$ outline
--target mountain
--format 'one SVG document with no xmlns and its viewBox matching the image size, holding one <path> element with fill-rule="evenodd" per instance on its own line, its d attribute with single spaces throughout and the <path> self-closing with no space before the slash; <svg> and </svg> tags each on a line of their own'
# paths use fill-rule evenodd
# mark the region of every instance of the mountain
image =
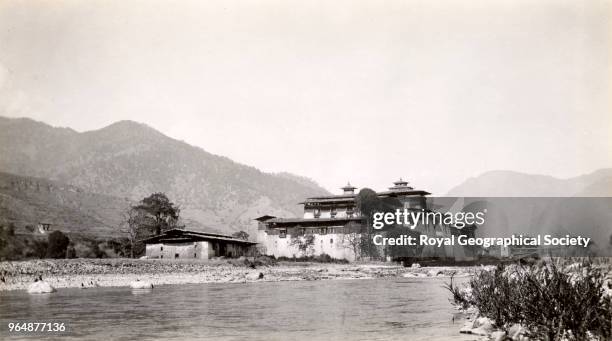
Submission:
<svg viewBox="0 0 612 341">
<path fill-rule="evenodd" d="M 125 208 L 130 204 L 128 200 L 106 195 L 89 193 L 77 187 L 41 178 L 14 175 L 9 173 L 0 172 L 0 223 L 6 225 L 11 223 L 20 228 L 30 225 L 35 228 L 38 223 L 53 223 L 53 228 L 76 233 L 105 237 L 116 236 Z"/>
<path fill-rule="evenodd" d="M 571 197 L 607 197 L 612 196 L 612 168 L 598 170 L 592 173 L 567 179 L 560 179 L 549 176 L 529 174 L 509 171 L 493 171 L 487 172 L 477 177 L 468 179 L 448 192 L 447 196 L 490 197 Z"/>
<path fill-rule="evenodd" d="M 12 119 L 0 117 L 0 171 L 43 179 L 69 185 L 88 193 L 108 196 L 127 201 L 137 201 L 154 192 L 165 192 L 171 200 L 180 205 L 182 218 L 188 228 L 219 231 L 227 233 L 255 228 L 253 219 L 262 214 L 284 216 L 300 214 L 301 210 L 297 203 L 309 196 L 329 194 L 326 190 L 309 179 L 284 173 L 278 174 L 265 173 L 255 168 L 234 162 L 228 158 L 208 153 L 202 149 L 168 137 L 146 125 L 130 121 L 121 121 L 101 129 L 80 133 L 68 128 L 58 128 L 28 119 Z M 227 143 L 238 143 L 229 139 Z"/>
</svg>

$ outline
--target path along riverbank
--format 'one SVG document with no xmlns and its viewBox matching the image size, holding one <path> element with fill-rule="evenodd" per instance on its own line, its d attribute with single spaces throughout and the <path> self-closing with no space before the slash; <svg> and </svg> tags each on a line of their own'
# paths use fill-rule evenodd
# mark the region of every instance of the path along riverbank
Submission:
<svg viewBox="0 0 612 341">
<path fill-rule="evenodd" d="M 217 283 L 236 283 L 262 281 L 286 281 L 340 279 L 359 279 L 389 277 L 431 277 L 466 276 L 473 271 L 470 267 L 439 267 L 409 268 L 387 263 L 362 263 L 340 264 L 294 262 L 280 262 L 268 265 L 257 265 L 253 268 L 252 263 L 235 260 L 217 260 L 207 261 L 185 260 L 99 259 L 60 259 L 58 260 L 38 260 L 7 262 L 0 262 L 0 291 L 15 290 L 24 290 L 40 276 L 55 288 L 81 287 L 85 288 L 94 286 L 109 287 L 129 286 L 132 281 L 138 280 L 150 282 L 154 285 L 173 284 Z"/>
</svg>

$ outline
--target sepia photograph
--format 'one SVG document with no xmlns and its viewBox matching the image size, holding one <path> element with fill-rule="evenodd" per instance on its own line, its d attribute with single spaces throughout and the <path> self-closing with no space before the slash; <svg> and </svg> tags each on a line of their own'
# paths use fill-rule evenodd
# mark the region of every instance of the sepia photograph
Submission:
<svg viewBox="0 0 612 341">
<path fill-rule="evenodd" d="M 0 0 L 0 340 L 317 340 L 612 341 L 612 0 L 300 0 Z"/>
</svg>

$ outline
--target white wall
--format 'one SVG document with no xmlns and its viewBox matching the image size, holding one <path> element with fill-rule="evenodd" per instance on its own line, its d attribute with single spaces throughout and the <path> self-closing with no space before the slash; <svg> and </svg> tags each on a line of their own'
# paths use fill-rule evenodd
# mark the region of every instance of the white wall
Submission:
<svg viewBox="0 0 612 341">
<path fill-rule="evenodd" d="M 146 245 L 146 257 L 154 259 L 176 259 L 176 253 L 179 259 L 209 259 L 209 243 L 205 241 L 200 241 L 198 242 L 175 243 L 169 244 L 159 243 Z"/>
<path fill-rule="evenodd" d="M 314 234 L 315 238 L 313 247 L 315 256 L 320 255 L 324 253 L 329 255 L 334 258 L 341 259 L 345 259 L 351 261 L 355 261 L 355 255 L 351 249 L 343 241 L 344 234 L 337 233 L 331 234 Z M 258 233 L 258 241 L 265 249 L 265 254 L 277 257 L 298 257 L 302 256 L 296 246 L 290 245 L 291 241 L 291 235 L 287 234 L 286 238 L 280 238 L 279 235 L 269 235 L 261 229 Z M 342 227 L 335 227 L 337 231 Z"/>
</svg>

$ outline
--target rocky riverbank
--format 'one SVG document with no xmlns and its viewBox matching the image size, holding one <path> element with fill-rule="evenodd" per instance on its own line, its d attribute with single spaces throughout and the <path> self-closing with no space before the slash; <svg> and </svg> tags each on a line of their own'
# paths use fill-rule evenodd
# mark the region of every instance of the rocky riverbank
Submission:
<svg viewBox="0 0 612 341">
<path fill-rule="evenodd" d="M 397 265 L 385 263 L 351 264 L 331 264 L 282 262 L 266 265 L 256 265 L 246 260 L 227 260 L 205 261 L 114 259 L 61 259 L 59 260 L 37 260 L 0 263 L 0 291 L 24 289 L 40 276 L 55 288 L 106 286 L 129 286 L 129 283 L 136 280 L 147 281 L 155 285 L 199 283 L 235 283 L 261 281 L 286 281 L 340 279 L 359 279 L 389 277 L 443 277 L 452 275 L 467 275 L 471 270 L 467 268 L 435 267 L 419 268 L 407 268 Z"/>
</svg>

